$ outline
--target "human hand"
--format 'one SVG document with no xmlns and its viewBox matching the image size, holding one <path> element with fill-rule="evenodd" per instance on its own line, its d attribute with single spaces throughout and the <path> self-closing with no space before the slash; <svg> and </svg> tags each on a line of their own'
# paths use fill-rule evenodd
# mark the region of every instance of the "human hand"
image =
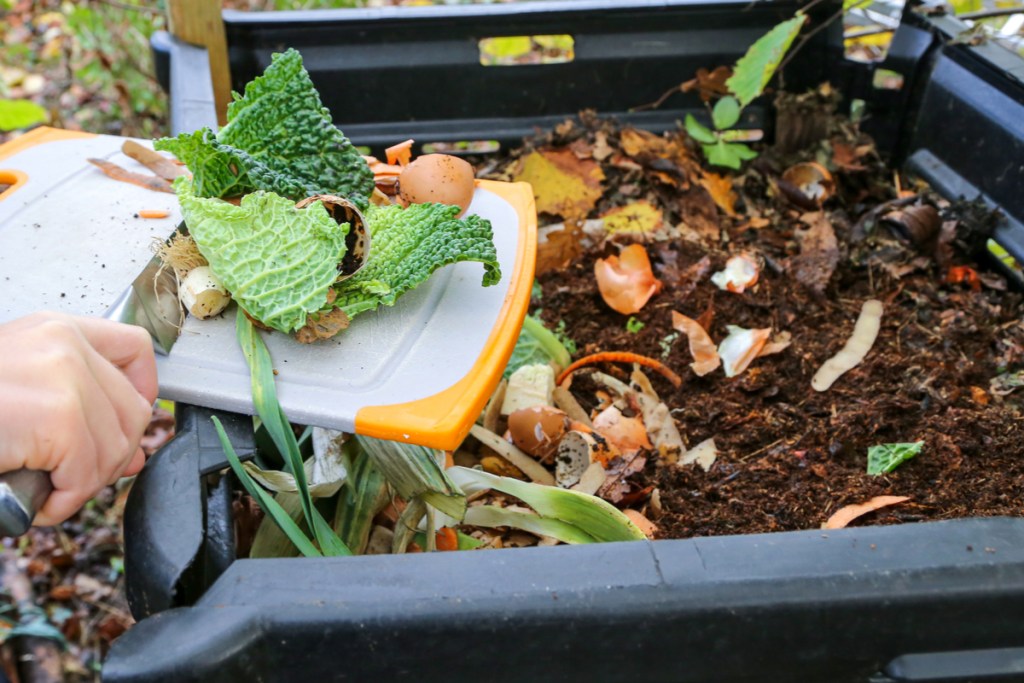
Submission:
<svg viewBox="0 0 1024 683">
<path fill-rule="evenodd" d="M 54 525 L 70 517 L 105 486 L 142 469 L 145 456 L 139 444 L 152 415 L 152 406 L 157 394 L 157 379 L 152 344 L 148 334 L 141 328 L 105 320 L 54 313 L 38 313 L 0 325 L 0 473 L 22 468 L 49 471 L 54 490 L 33 522 L 38 525 Z"/>
</svg>

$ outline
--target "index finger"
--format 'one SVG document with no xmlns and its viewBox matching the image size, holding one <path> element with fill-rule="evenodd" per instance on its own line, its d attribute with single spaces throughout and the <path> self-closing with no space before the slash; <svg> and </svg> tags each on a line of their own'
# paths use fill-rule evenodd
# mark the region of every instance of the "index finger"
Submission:
<svg viewBox="0 0 1024 683">
<path fill-rule="evenodd" d="M 88 342 L 101 356 L 120 369 L 135 388 L 150 404 L 157 399 L 158 386 L 155 359 L 152 341 L 149 334 L 140 327 L 97 318 L 80 317 L 75 319 L 76 324 Z"/>
</svg>

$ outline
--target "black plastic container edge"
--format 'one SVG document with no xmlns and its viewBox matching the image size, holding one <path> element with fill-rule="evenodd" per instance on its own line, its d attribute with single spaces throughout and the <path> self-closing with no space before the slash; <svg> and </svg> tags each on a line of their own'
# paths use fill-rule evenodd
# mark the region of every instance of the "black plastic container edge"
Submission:
<svg viewBox="0 0 1024 683">
<path fill-rule="evenodd" d="M 960 669 L 972 662 L 972 680 L 1019 680 L 1019 665 L 988 651 L 1024 645 L 1024 526 L 1016 520 L 994 518 L 858 529 L 636 543 L 414 555 L 294 560 L 238 560 L 194 607 L 171 610 L 142 621 L 116 643 L 104 671 L 105 681 L 284 681 L 303 680 L 400 681 L 438 682 L 482 677 L 492 682 L 515 681 L 865 681 L 895 663 L 885 680 L 910 680 L 899 672 L 927 666 L 930 652 L 961 652 Z"/>
</svg>

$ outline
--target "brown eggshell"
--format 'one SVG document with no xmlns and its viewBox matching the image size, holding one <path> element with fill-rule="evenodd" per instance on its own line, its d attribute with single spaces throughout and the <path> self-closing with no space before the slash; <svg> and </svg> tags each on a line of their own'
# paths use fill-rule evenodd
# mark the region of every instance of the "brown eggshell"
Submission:
<svg viewBox="0 0 1024 683">
<path fill-rule="evenodd" d="M 508 430 L 514 444 L 523 451 L 537 458 L 542 462 L 547 462 L 552 459 L 558 447 L 559 442 L 569 426 L 569 419 L 563 411 L 549 406 L 535 406 L 514 411 L 508 418 Z"/>
<path fill-rule="evenodd" d="M 429 154 L 418 157 L 404 169 L 398 179 L 399 197 L 404 205 L 419 203 L 438 203 L 459 206 L 461 210 L 458 216 L 462 216 L 472 200 L 475 188 L 473 167 L 467 162 L 457 157 L 441 154 Z"/>
</svg>

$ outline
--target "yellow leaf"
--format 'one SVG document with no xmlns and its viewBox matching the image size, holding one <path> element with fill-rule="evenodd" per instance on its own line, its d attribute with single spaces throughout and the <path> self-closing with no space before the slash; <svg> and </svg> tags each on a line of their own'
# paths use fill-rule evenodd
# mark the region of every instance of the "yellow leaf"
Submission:
<svg viewBox="0 0 1024 683">
<path fill-rule="evenodd" d="M 638 201 L 619 207 L 613 208 L 601 216 L 604 222 L 605 229 L 611 234 L 621 233 L 644 234 L 652 233 L 660 228 L 663 223 L 663 216 L 660 210 L 646 201 Z"/>
<path fill-rule="evenodd" d="M 717 206 L 730 217 L 734 217 L 737 215 L 734 208 L 737 197 L 733 189 L 732 180 L 728 177 L 709 172 L 705 172 L 701 178 L 700 183 L 707 191 L 714 201 Z"/>
<path fill-rule="evenodd" d="M 538 212 L 561 216 L 568 220 L 582 219 L 592 210 L 603 192 L 602 181 L 606 178 L 599 165 L 591 159 L 580 160 L 569 150 L 549 150 L 533 151 L 521 161 L 513 177 L 514 181 L 529 182 L 532 186 Z"/>
</svg>

